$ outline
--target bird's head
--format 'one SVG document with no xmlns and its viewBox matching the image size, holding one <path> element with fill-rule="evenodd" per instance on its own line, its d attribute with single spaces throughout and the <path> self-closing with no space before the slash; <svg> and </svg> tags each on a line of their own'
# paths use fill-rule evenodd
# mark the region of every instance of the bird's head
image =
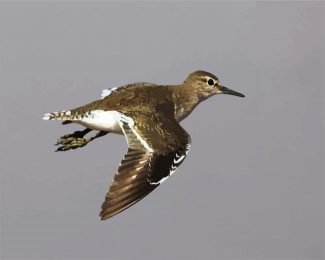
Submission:
<svg viewBox="0 0 325 260">
<path fill-rule="evenodd" d="M 244 95 L 240 93 L 221 85 L 219 79 L 214 75 L 208 72 L 202 71 L 195 71 L 188 76 L 184 83 L 186 85 L 191 87 L 197 94 L 200 98 L 205 99 L 211 96 L 218 94 L 226 94 L 233 95 L 241 97 L 245 97 Z"/>
</svg>

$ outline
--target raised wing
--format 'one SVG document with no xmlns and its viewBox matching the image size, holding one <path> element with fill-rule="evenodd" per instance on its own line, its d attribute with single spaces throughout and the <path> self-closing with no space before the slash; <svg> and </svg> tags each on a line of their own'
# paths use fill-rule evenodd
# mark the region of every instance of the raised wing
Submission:
<svg viewBox="0 0 325 260">
<path fill-rule="evenodd" d="M 102 220 L 107 219 L 117 214 L 136 203 L 147 195 L 169 177 L 184 160 L 189 149 L 190 145 L 190 137 L 174 118 L 170 119 L 160 115 L 158 123 L 151 117 L 143 115 L 139 116 L 134 115 L 130 117 L 122 115 L 120 121 L 121 127 L 126 137 L 129 148 L 121 163 L 119 168 L 107 193 L 100 214 Z"/>
<path fill-rule="evenodd" d="M 114 87 L 110 89 L 104 89 L 101 94 L 101 99 L 103 99 L 108 96 L 112 93 L 118 89 L 118 87 Z"/>
<path fill-rule="evenodd" d="M 141 88 L 145 87 L 149 87 L 156 86 L 156 84 L 147 82 L 136 82 L 138 83 L 134 83 L 125 85 L 119 87 L 115 87 L 108 89 L 106 89 L 102 90 L 101 97 L 102 100 L 108 96 L 109 96 L 113 93 L 115 93 L 122 90 L 136 88 L 141 87 Z"/>
</svg>

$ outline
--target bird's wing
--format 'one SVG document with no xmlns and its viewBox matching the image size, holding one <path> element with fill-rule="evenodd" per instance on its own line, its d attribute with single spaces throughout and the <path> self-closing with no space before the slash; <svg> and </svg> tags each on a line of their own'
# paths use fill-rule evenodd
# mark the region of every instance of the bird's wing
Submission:
<svg viewBox="0 0 325 260">
<path fill-rule="evenodd" d="M 156 84 L 147 82 L 136 82 L 138 83 L 134 83 L 125 85 L 119 87 L 115 87 L 108 89 L 106 89 L 102 90 L 101 97 L 101 99 L 107 98 L 106 97 L 111 95 L 112 93 L 116 93 L 122 90 L 134 88 L 143 87 L 149 87 L 156 86 Z"/>
<path fill-rule="evenodd" d="M 157 187 L 172 174 L 185 158 L 190 146 L 190 137 L 174 118 L 168 118 L 165 116 L 153 116 L 140 115 L 131 117 L 123 115 L 121 117 L 120 124 L 126 138 L 128 145 L 128 150 L 120 164 L 118 170 L 106 195 L 100 214 L 102 220 L 107 219 L 117 214 L 136 203 L 147 195 Z"/>
<path fill-rule="evenodd" d="M 113 87 L 115 88 L 108 89 L 104 89 L 101 94 L 101 99 L 103 99 L 108 96 L 112 93 L 118 89 L 118 87 Z"/>
</svg>

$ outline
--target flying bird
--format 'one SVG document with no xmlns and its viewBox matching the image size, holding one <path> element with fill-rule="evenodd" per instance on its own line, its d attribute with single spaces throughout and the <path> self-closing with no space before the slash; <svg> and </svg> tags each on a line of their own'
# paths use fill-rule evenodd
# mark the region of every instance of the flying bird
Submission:
<svg viewBox="0 0 325 260">
<path fill-rule="evenodd" d="M 102 92 L 101 99 L 71 110 L 48 113 L 44 115 L 43 120 L 61 120 L 63 124 L 76 123 L 82 125 L 85 129 L 60 137 L 57 143 L 58 147 L 57 151 L 66 151 L 82 147 L 95 139 L 110 133 L 124 134 L 128 145 L 128 149 L 121 162 L 119 167 L 107 192 L 100 213 L 101 220 L 107 219 L 121 212 L 139 201 L 151 192 L 172 175 L 184 160 L 190 148 L 191 138 L 179 123 L 190 114 L 199 103 L 214 95 L 221 94 L 226 94 L 244 97 L 244 95 L 221 85 L 218 78 L 213 74 L 203 71 L 196 71 L 188 75 L 183 84 L 173 85 L 162 85 L 144 82 L 130 84 L 116 88 L 106 89 Z M 87 134 L 92 131 L 96 131 L 94 135 L 89 138 Z"/>
</svg>

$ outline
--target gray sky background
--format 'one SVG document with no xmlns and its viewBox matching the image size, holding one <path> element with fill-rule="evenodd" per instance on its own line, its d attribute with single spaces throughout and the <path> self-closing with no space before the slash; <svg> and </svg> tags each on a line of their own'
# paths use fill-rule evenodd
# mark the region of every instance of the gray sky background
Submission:
<svg viewBox="0 0 325 260">
<path fill-rule="evenodd" d="M 72 2 L 42 3 L 0 2 L 0 153 L 1 191 L 0 208 L 1 222 L 0 251 L 1 259 L 107 259 L 111 260 L 146 259 L 324 259 L 324 2 L 241 2 L 115 3 Z M 108 135 L 79 150 L 55 154 L 53 145 L 60 136 L 82 128 L 75 125 L 63 126 L 56 122 L 41 121 L 43 113 L 72 108 L 99 99 L 102 89 L 139 81 L 146 81 L 164 84 L 182 82 L 189 73 L 202 68 L 217 75 L 223 84 L 245 94 L 245 99 L 225 95 L 211 98 L 200 105 L 182 124 L 192 136 L 193 143 L 187 159 L 172 177 L 141 202 L 108 221 L 100 222 L 98 215 L 107 188 L 126 149 L 125 138 L 115 135 Z"/>
</svg>

